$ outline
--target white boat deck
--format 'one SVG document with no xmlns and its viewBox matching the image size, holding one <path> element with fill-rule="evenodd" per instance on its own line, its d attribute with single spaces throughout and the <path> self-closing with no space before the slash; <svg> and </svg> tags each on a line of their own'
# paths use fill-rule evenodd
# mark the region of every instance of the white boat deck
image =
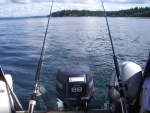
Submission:
<svg viewBox="0 0 150 113">
<path fill-rule="evenodd" d="M 0 113 L 11 113 L 11 105 L 10 96 L 8 95 L 10 95 L 8 90 L 4 81 L 0 80 Z"/>
</svg>

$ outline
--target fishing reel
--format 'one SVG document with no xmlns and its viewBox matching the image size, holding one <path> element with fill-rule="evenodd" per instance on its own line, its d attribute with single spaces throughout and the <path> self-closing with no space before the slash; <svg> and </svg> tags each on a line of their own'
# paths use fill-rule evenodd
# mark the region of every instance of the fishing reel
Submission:
<svg viewBox="0 0 150 113">
<path fill-rule="evenodd" d="M 40 85 L 38 87 L 37 85 L 36 92 L 36 96 L 40 96 L 44 94 L 45 94 L 46 90 L 45 87 L 44 87 Z"/>
<path fill-rule="evenodd" d="M 120 66 L 121 80 L 122 80 L 121 84 L 122 84 L 120 88 L 123 88 L 124 94 L 124 95 L 126 98 L 128 103 L 131 104 L 132 104 L 132 103 L 136 97 L 139 90 L 141 84 L 140 84 L 142 81 L 142 70 L 140 66 L 135 63 L 131 62 L 123 62 Z M 109 86 L 108 97 L 109 99 L 114 101 L 118 101 L 119 97 L 120 99 L 120 94 L 118 90 L 118 86 L 119 84 L 116 74 L 115 69 L 114 69 L 112 74 L 111 77 L 110 82 L 108 86 Z"/>
<path fill-rule="evenodd" d="M 106 88 L 107 87 L 110 89 L 115 88 L 118 92 L 119 88 L 119 85 L 110 86 L 109 84 L 106 84 Z M 124 83 L 122 86 L 122 83 L 120 88 L 122 88 L 124 90 L 128 91 L 128 88 L 127 83 Z"/>
<path fill-rule="evenodd" d="M 32 99 L 37 96 L 41 96 L 41 95 L 45 94 L 46 90 L 45 87 L 44 87 L 40 85 L 36 86 L 32 94 L 30 94 L 31 99 Z"/>
<path fill-rule="evenodd" d="M 106 84 L 106 88 L 107 87 L 110 89 L 108 90 L 114 89 L 119 92 L 119 88 L 123 90 L 124 91 L 128 91 L 128 87 L 127 83 L 123 83 L 123 85 L 120 81 L 120 83 L 116 82 L 118 83 L 113 85 L 112 86 L 108 84 Z M 115 77 L 115 79 L 116 79 L 116 78 Z"/>
</svg>

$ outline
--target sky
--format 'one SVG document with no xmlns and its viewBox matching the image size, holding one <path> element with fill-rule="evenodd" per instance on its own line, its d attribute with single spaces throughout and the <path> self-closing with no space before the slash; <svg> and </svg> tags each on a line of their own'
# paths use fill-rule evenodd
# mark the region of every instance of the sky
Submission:
<svg viewBox="0 0 150 113">
<path fill-rule="evenodd" d="M 52 2 L 52 0 L 0 0 L 0 18 L 18 17 L 22 17 L 39 16 L 45 16 L 49 14 Z M 53 12 L 62 10 L 67 9 L 71 9 L 71 10 L 75 9 L 80 10 L 86 9 L 84 10 L 102 10 L 101 1 L 102 0 L 54 0 L 52 10 Z M 106 11 L 113 11 L 132 8 L 137 7 L 150 7 L 150 0 L 103 0 Z"/>
</svg>

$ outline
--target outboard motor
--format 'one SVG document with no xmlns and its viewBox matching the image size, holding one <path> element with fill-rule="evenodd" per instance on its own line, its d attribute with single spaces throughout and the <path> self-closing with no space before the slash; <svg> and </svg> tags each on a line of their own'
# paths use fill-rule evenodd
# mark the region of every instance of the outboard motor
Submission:
<svg viewBox="0 0 150 113">
<path fill-rule="evenodd" d="M 64 103 L 65 107 L 70 109 L 71 110 L 83 110 L 88 109 L 89 104 L 91 99 L 93 96 L 94 89 L 93 80 L 93 75 L 89 67 L 76 65 L 74 66 L 69 66 L 63 67 L 58 69 L 56 79 L 57 79 L 56 86 L 56 94 L 59 99 Z"/>
<path fill-rule="evenodd" d="M 120 71 L 123 87 L 124 85 L 124 96 L 126 97 L 127 101 L 127 103 L 131 105 L 136 97 L 140 92 L 139 92 L 141 87 L 142 81 L 142 70 L 140 66 L 135 63 L 131 62 L 125 62 L 120 65 Z M 120 97 L 120 93 L 119 93 L 117 88 L 118 86 L 118 80 L 116 75 L 115 68 L 114 70 L 111 77 L 109 86 L 108 97 L 109 99 L 114 101 L 118 101 Z"/>
</svg>

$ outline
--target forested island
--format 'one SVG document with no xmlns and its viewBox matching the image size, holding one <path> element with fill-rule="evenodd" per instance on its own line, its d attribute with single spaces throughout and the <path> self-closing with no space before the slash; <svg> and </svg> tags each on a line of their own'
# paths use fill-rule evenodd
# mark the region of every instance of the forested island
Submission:
<svg viewBox="0 0 150 113">
<path fill-rule="evenodd" d="M 127 10 L 111 11 L 106 11 L 108 17 L 150 17 L 150 8 L 148 7 L 142 8 L 144 7 L 137 8 L 139 7 L 134 7 L 136 8 L 127 9 Z M 97 11 L 81 10 L 64 10 L 60 11 L 54 12 L 50 15 L 53 17 L 87 17 L 92 16 L 103 17 L 105 13 L 103 12 L 105 11 Z"/>
</svg>

